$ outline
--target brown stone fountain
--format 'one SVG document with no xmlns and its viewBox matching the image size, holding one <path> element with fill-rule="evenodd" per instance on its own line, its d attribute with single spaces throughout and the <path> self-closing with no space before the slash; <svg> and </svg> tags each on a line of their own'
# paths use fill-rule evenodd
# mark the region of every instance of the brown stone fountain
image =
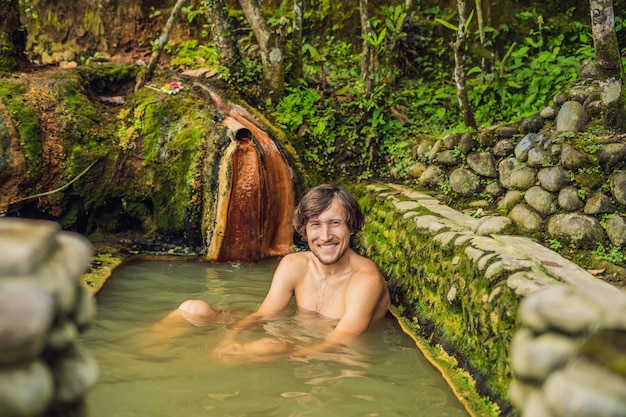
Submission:
<svg viewBox="0 0 626 417">
<path fill-rule="evenodd" d="M 228 129 L 231 142 L 220 159 L 218 195 L 215 204 L 215 225 L 207 240 L 207 259 L 218 261 L 235 261 L 254 262 L 270 257 L 281 256 L 293 251 L 293 228 L 291 224 L 291 216 L 294 206 L 293 174 L 279 149 L 270 136 L 253 122 L 254 118 L 244 109 L 240 107 L 229 108 L 213 91 L 209 92 L 218 109 L 227 115 L 224 124 Z"/>
</svg>

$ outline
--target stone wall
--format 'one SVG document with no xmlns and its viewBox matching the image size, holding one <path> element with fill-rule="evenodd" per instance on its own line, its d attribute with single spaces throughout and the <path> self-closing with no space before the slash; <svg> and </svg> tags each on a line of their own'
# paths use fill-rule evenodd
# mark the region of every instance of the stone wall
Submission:
<svg viewBox="0 0 626 417">
<path fill-rule="evenodd" d="M 601 255 L 626 247 L 626 136 L 606 133 L 597 136 L 593 133 L 601 122 L 601 103 L 595 74 L 591 66 L 586 65 L 574 86 L 556 95 L 552 103 L 539 113 L 514 124 L 494 127 L 480 131 L 450 134 L 439 140 L 424 138 L 415 145 L 414 156 L 418 161 L 409 172 L 422 188 L 436 190 L 450 197 L 466 200 L 477 209 L 485 205 L 511 218 L 517 233 L 536 237 L 545 231 L 555 246 L 600 250 Z"/>
<path fill-rule="evenodd" d="M 0 417 L 68 416 L 85 416 L 84 395 L 97 380 L 98 368 L 94 359 L 78 342 L 79 333 L 91 322 L 95 313 L 95 303 L 91 295 L 79 282 L 91 258 L 91 246 L 85 238 L 75 234 L 61 231 L 58 225 L 52 222 L 9 218 L 0 218 Z"/>
<path fill-rule="evenodd" d="M 479 392 L 497 402 L 503 416 L 517 415 L 524 401 L 519 394 L 515 403 L 509 399 L 509 387 L 518 368 L 512 368 L 509 362 L 512 338 L 522 325 L 518 316 L 518 308 L 522 301 L 539 290 L 560 284 L 592 291 L 607 291 L 614 298 L 626 297 L 614 287 L 594 277 L 578 266 L 529 238 L 502 234 L 510 225 L 511 220 L 504 216 L 470 217 L 452 209 L 426 194 L 401 186 L 385 184 L 356 185 L 353 190 L 368 217 L 360 242 L 362 251 L 380 266 L 389 282 L 394 304 L 402 315 L 416 324 L 421 334 L 457 358 L 459 365 L 473 375 Z M 576 311 L 580 304 L 574 298 L 558 308 Z M 605 360 L 610 361 L 609 353 L 603 351 L 598 354 Z"/>
</svg>

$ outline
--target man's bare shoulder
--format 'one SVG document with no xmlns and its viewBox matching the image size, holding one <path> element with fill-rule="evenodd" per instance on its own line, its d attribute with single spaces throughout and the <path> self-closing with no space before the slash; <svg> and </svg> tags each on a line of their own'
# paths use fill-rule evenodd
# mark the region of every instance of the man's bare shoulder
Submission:
<svg viewBox="0 0 626 417">
<path fill-rule="evenodd" d="M 374 262 L 368 258 L 353 252 L 351 262 L 355 270 L 355 273 L 360 276 L 374 276 L 378 278 L 383 278 L 378 267 L 375 262 Z"/>
<path fill-rule="evenodd" d="M 307 266 L 309 262 L 309 256 L 308 252 L 295 252 L 286 255 L 282 258 L 279 264 L 278 269 L 281 273 L 285 274 L 289 274 L 296 271 L 300 271 L 304 270 Z"/>
<path fill-rule="evenodd" d="M 281 263 L 290 264 L 294 264 L 307 263 L 309 260 L 310 252 L 306 251 L 307 252 L 294 252 L 286 255 L 282 258 Z"/>
<path fill-rule="evenodd" d="M 376 263 L 368 258 L 355 253 L 354 252 L 353 265 L 353 272 L 350 281 L 352 286 L 359 286 L 363 285 L 370 288 L 378 288 L 383 291 L 386 291 L 387 286 L 385 280 Z"/>
</svg>

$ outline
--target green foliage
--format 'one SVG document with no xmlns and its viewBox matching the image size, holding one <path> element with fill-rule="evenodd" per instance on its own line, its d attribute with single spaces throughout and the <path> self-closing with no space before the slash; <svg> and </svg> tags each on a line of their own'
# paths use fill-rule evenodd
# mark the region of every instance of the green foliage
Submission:
<svg viewBox="0 0 626 417">
<path fill-rule="evenodd" d="M 187 22 L 192 23 L 199 17 L 204 17 L 206 13 L 204 7 L 198 7 L 197 9 L 195 4 L 189 4 L 191 5 L 181 7 L 181 12 L 187 16 Z M 201 1 L 202 5 L 204 6 L 205 1 Z"/>
<path fill-rule="evenodd" d="M 414 88 L 398 91 L 398 103 L 402 105 L 406 109 L 407 113 L 414 115 L 408 122 L 415 130 L 419 130 L 428 133 L 440 133 L 443 126 L 448 126 L 453 125 L 456 118 L 456 113 L 448 110 L 454 105 L 456 98 L 456 91 L 454 86 L 448 83 L 432 83 L 427 85 L 425 81 L 422 83 L 418 82 Z"/>
<path fill-rule="evenodd" d="M 309 87 L 302 87 L 291 90 L 276 107 L 274 116 L 278 124 L 289 130 L 299 132 L 303 137 L 305 153 L 303 158 L 324 178 L 336 178 L 337 173 L 343 176 L 369 178 L 373 171 L 389 173 L 392 167 L 391 160 L 400 159 L 405 161 L 405 166 L 396 171 L 408 171 L 409 143 L 396 140 L 401 124 L 390 117 L 388 109 L 390 105 L 385 86 L 377 86 L 370 96 L 364 93 L 361 85 L 341 89 L 347 99 L 340 99 L 336 96 L 325 97 L 316 89 Z"/>
<path fill-rule="evenodd" d="M 303 46 L 303 52 L 305 57 L 309 57 L 311 61 L 305 63 L 304 69 L 304 74 L 307 80 L 315 81 L 323 83 L 327 82 L 339 89 L 349 83 L 354 83 L 359 77 L 358 67 L 360 64 L 360 58 L 358 54 L 354 54 L 352 45 L 339 40 L 330 35 L 325 41 L 317 46 L 306 42 Z"/>
<path fill-rule="evenodd" d="M 600 223 L 602 227 L 606 229 L 606 222 L 610 219 L 614 217 L 612 214 L 609 214 L 605 213 L 600 216 Z"/>
<path fill-rule="evenodd" d="M 596 257 L 601 260 L 606 260 L 614 264 L 623 264 L 626 260 L 626 256 L 623 251 L 621 247 L 617 246 L 612 246 L 609 248 L 605 248 L 603 244 L 597 241 L 596 249 L 591 253 Z"/>
<path fill-rule="evenodd" d="M 407 16 L 404 6 L 401 5 L 397 6 L 382 6 L 381 11 L 384 17 L 380 19 L 374 17 L 369 21 L 373 30 L 371 34 L 366 33 L 362 34 L 363 39 L 373 47 L 377 64 L 374 69 L 373 77 L 377 84 L 389 84 L 399 75 L 399 71 L 394 59 L 399 53 L 398 49 L 401 41 L 408 36 L 404 30 L 404 26 Z"/>
<path fill-rule="evenodd" d="M 175 44 L 169 41 L 164 50 L 173 55 L 171 63 L 172 65 L 177 67 L 181 66 L 187 68 L 211 67 L 216 68 L 219 66 L 219 57 L 217 52 L 213 46 L 205 44 L 201 44 L 198 40 L 188 40 Z"/>
<path fill-rule="evenodd" d="M 547 50 L 535 51 L 544 45 L 544 39 L 527 37 L 523 45 L 512 44 L 501 60 L 496 60 L 496 71 L 486 73 L 478 65 L 468 71 L 469 76 L 468 85 L 470 100 L 476 110 L 475 114 L 477 119 L 487 123 L 505 120 L 518 120 L 537 112 L 547 104 L 555 93 L 575 80 L 582 62 L 592 57 L 592 49 L 581 48 L 578 54 L 571 56 L 564 56 L 561 49 L 565 36 L 561 34 L 554 38 L 550 38 Z"/>
<path fill-rule="evenodd" d="M 449 181 L 447 179 L 442 182 L 438 183 L 438 185 L 444 195 L 448 196 L 449 195 L 453 192 L 452 191 Z"/>
<path fill-rule="evenodd" d="M 594 156 L 597 152 L 602 146 L 597 136 L 592 133 L 583 132 L 578 135 L 580 137 L 580 141 L 583 151 L 590 155 L 591 159 L 596 159 Z"/>
<path fill-rule="evenodd" d="M 233 75 L 224 67 L 220 67 L 220 74 L 224 80 L 235 86 L 235 89 L 252 102 L 265 98 L 264 92 L 262 89 L 262 84 L 263 72 L 262 67 L 258 61 L 243 56 L 242 65 L 246 68 L 242 71 L 239 71 L 237 74 Z"/>
<path fill-rule="evenodd" d="M 481 47 L 472 49 L 467 62 L 467 88 L 476 119 L 482 126 L 502 121 L 517 121 L 540 110 L 552 97 L 558 91 L 576 78 L 582 62 L 593 57 L 593 51 L 588 34 L 588 26 L 574 21 L 562 32 L 554 31 L 544 21 L 542 16 L 533 11 L 524 11 L 516 14 L 517 22 L 505 23 L 498 28 L 485 27 L 485 48 Z M 474 39 L 476 44 L 480 43 L 478 30 L 468 18 L 468 37 Z M 435 21 L 448 29 L 458 32 L 459 28 L 442 17 L 435 17 Z M 511 27 L 513 23 L 525 26 L 525 31 L 515 38 L 511 36 Z M 446 44 L 440 47 L 451 50 Z M 503 35 L 508 44 L 503 44 Z M 433 55 L 429 53 L 431 60 Z"/>
<path fill-rule="evenodd" d="M 150 6 L 150 9 L 149 18 L 152 19 L 161 15 L 161 11 L 157 9 L 153 6 Z"/>
<path fill-rule="evenodd" d="M 282 126 L 302 137 L 305 161 L 326 179 L 341 175 L 351 178 L 388 177 L 403 179 L 414 161 L 410 151 L 420 136 L 462 130 L 453 76 L 453 60 L 449 29 L 457 32 L 453 16 L 439 6 L 409 14 L 400 6 L 382 6 L 370 21 L 373 33 L 363 38 L 374 48 L 376 67 L 372 76 L 373 91 L 367 94 L 360 76 L 360 45 L 347 43 L 337 38 L 335 27 L 323 37 L 306 40 L 302 47 L 304 55 L 304 79 L 298 80 L 279 104 L 270 110 Z M 502 122 L 518 121 L 541 110 L 559 90 L 567 86 L 576 78 L 582 62 L 593 57 L 589 22 L 577 22 L 572 17 L 573 11 L 569 9 L 567 18 L 545 20 L 535 10 L 521 11 L 498 27 L 485 27 L 485 43 L 480 47 L 476 19 L 468 19 L 467 85 L 470 101 L 479 125 L 484 126 Z M 407 39 L 411 41 L 410 48 L 421 53 L 412 55 L 408 68 L 400 68 L 399 60 L 407 46 Z M 598 149 L 597 143 L 589 143 L 585 151 L 593 155 Z M 314 11 L 304 17 L 313 20 Z"/>
<path fill-rule="evenodd" d="M 80 59 L 81 65 L 90 65 L 96 62 L 102 61 L 107 59 L 105 55 L 100 52 L 96 51 L 93 55 L 89 56 L 81 56 Z"/>
<path fill-rule="evenodd" d="M 550 249 L 554 250 L 558 250 L 563 248 L 563 244 L 557 239 L 551 239 L 547 242 L 549 242 L 549 245 Z"/>
<path fill-rule="evenodd" d="M 315 167 L 324 177 L 335 175 L 337 166 L 332 157 L 336 152 L 337 113 L 334 107 L 315 90 L 310 88 L 300 88 L 293 90 L 281 100 L 276 108 L 275 118 L 280 126 L 292 131 L 301 131 L 304 135 L 304 159 Z M 343 138 L 344 144 L 347 138 Z"/>
<path fill-rule="evenodd" d="M 493 195 L 489 194 L 490 193 L 482 192 L 484 193 L 480 193 L 479 196 L 490 204 L 494 202 L 495 199 Z"/>
<path fill-rule="evenodd" d="M 33 19 L 38 19 L 38 13 L 33 5 L 30 0 L 19 0 L 19 5 L 25 16 L 27 16 Z"/>
</svg>

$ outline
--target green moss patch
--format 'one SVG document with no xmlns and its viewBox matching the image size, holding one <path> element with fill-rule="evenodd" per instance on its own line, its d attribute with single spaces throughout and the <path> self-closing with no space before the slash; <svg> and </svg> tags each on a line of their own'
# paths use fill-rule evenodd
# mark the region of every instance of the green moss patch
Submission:
<svg viewBox="0 0 626 417">
<path fill-rule="evenodd" d="M 416 207 L 407 213 L 399 210 L 393 205 L 406 200 L 406 196 L 397 193 L 393 188 L 381 189 L 368 186 L 355 186 L 353 190 L 368 217 L 360 241 L 360 251 L 372 259 L 382 269 L 391 290 L 394 305 L 401 307 L 403 317 L 411 323 L 419 323 L 418 336 L 435 346 L 439 345 L 452 357 L 456 358 L 460 367 L 473 375 L 476 381 L 476 392 L 498 403 L 504 412 L 508 412 L 508 386 L 512 377 L 508 361 L 508 351 L 512 334 L 516 326 L 516 312 L 519 299 L 497 275 L 487 280 L 484 273 L 463 254 L 469 241 L 464 244 L 445 245 L 439 240 L 434 240 L 427 231 L 419 230 L 414 220 L 415 216 L 430 214 L 424 207 Z M 457 232 L 444 228 L 437 233 L 447 231 L 453 235 Z"/>
<path fill-rule="evenodd" d="M 20 140 L 25 152 L 28 169 L 28 173 L 29 179 L 35 179 L 39 177 L 41 173 L 43 149 L 42 150 L 41 139 L 42 129 L 38 117 L 37 111 L 33 104 L 24 97 L 28 92 L 28 85 L 26 82 L 12 79 L 0 79 L 0 99 L 6 107 L 8 112 L 16 127 Z"/>
</svg>

